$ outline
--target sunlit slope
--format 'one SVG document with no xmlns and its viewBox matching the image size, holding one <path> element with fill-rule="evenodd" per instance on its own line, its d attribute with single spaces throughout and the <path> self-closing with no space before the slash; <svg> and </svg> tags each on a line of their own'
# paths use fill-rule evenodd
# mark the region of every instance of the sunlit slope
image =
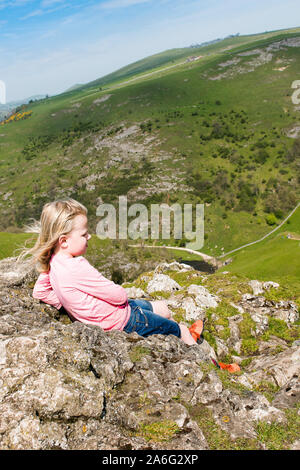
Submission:
<svg viewBox="0 0 300 470">
<path fill-rule="evenodd" d="M 223 53 L 239 46 L 245 47 L 248 43 L 252 48 L 253 42 L 267 40 L 275 36 L 282 35 L 290 35 L 299 32 L 299 28 L 294 28 L 296 29 L 275 31 L 254 35 L 246 35 L 229 37 L 221 41 L 213 42 L 197 46 L 174 49 L 168 50 L 142 59 L 126 66 L 114 72 L 84 85 L 77 86 L 77 89 L 83 90 L 91 87 L 100 86 L 107 86 L 129 80 L 136 76 L 173 66 L 183 64 L 187 59 L 200 57 L 202 58 L 208 55 Z"/>
<path fill-rule="evenodd" d="M 222 271 L 229 271 L 232 273 L 245 275 L 253 279 L 258 279 L 263 281 L 272 280 L 279 283 L 284 286 L 289 286 L 297 290 L 299 298 L 300 296 L 300 208 L 298 208 L 288 221 L 276 232 L 264 240 L 254 245 L 247 247 L 228 256 L 227 259 L 231 258 L 232 262 L 223 268 Z"/>
<path fill-rule="evenodd" d="M 205 244 L 201 250 L 209 254 L 218 255 L 259 238 L 272 229 L 297 203 L 299 196 L 299 183 L 297 161 L 299 155 L 298 138 L 287 136 L 296 131 L 300 112 L 292 101 L 292 83 L 299 77 L 300 47 L 284 43 L 292 38 L 298 40 L 300 34 L 279 32 L 272 37 L 253 37 L 253 44 L 242 44 L 243 37 L 232 38 L 237 49 L 228 49 L 226 43 L 214 43 L 215 52 L 199 60 L 181 65 L 138 81 L 99 91 L 97 87 L 74 91 L 32 104 L 24 109 L 32 111 L 31 117 L 0 126 L 0 196 L 1 230 L 21 229 L 30 217 L 38 218 L 43 204 L 50 199 L 68 195 L 82 201 L 88 208 L 93 232 L 97 224 L 96 208 L 100 200 L 117 204 L 119 195 L 128 194 L 128 204 L 138 202 L 150 205 L 158 202 L 205 204 Z M 169 244 L 179 245 L 183 241 L 169 240 Z"/>
</svg>

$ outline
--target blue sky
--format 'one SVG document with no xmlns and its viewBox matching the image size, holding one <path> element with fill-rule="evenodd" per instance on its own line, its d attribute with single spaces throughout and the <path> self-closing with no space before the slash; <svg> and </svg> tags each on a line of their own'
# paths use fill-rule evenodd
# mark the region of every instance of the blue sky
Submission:
<svg viewBox="0 0 300 470">
<path fill-rule="evenodd" d="M 0 79 L 6 83 L 7 101 L 24 98 L 37 94 L 52 94 L 60 93 L 76 83 L 86 83 L 142 58 L 152 54 L 176 47 L 183 47 L 237 33 L 248 34 L 300 26 L 300 0 L 205 0 L 18 0 L 0 0 Z"/>
</svg>

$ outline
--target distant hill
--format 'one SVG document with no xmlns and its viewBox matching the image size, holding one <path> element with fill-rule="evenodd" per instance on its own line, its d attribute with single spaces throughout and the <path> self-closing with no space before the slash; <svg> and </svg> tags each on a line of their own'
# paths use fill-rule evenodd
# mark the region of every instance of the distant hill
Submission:
<svg viewBox="0 0 300 470">
<path fill-rule="evenodd" d="M 28 98 L 25 98 L 21 100 L 12 101 L 5 104 L 0 104 L 0 120 L 1 120 L 6 116 L 8 115 L 14 110 L 18 107 L 24 104 L 27 104 L 32 101 L 35 101 L 46 98 L 46 95 L 35 95 Z"/>
<path fill-rule="evenodd" d="M 77 89 L 82 87 L 84 85 L 82 84 L 76 84 L 72 86 L 66 90 L 65 91 L 66 93 L 72 91 L 76 90 Z"/>
<path fill-rule="evenodd" d="M 198 44 L 193 44 L 187 47 L 170 49 L 147 57 L 121 68 L 116 71 L 85 84 L 79 85 L 75 85 L 65 92 L 76 90 L 83 90 L 87 88 L 101 87 L 112 83 L 130 79 L 135 76 L 164 67 L 184 62 L 190 56 L 194 56 L 206 54 L 212 54 L 219 50 L 221 45 L 225 51 L 239 45 L 250 43 L 275 36 L 280 34 L 281 30 L 277 31 L 266 32 L 259 34 L 253 34 L 242 36 L 239 33 L 230 35 L 224 38 L 219 38 Z M 282 30 L 283 33 L 290 34 L 297 30 L 297 28 L 289 30 Z"/>
</svg>

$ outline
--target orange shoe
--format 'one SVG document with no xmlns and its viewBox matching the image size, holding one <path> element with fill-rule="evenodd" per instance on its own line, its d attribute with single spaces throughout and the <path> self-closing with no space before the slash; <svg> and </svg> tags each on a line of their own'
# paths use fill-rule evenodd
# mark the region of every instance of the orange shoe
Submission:
<svg viewBox="0 0 300 470">
<path fill-rule="evenodd" d="M 229 364 L 227 364 L 220 362 L 219 361 L 219 365 L 221 369 L 225 369 L 229 371 L 231 373 L 239 372 L 241 370 L 239 365 L 235 363 Z"/>
<path fill-rule="evenodd" d="M 205 320 L 197 320 L 194 324 L 193 323 L 189 329 L 191 335 L 195 341 L 199 344 L 201 344 L 202 343 L 204 339 L 203 334 Z"/>
<path fill-rule="evenodd" d="M 239 365 L 235 363 L 227 364 L 220 362 L 216 362 L 212 357 L 211 360 L 216 367 L 220 369 L 227 370 L 231 373 L 239 372 L 241 370 Z"/>
</svg>

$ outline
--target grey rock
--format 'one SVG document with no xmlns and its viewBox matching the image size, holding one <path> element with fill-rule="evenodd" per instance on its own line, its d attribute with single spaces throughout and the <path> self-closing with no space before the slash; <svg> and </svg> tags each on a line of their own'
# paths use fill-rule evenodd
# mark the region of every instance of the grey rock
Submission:
<svg viewBox="0 0 300 470">
<path fill-rule="evenodd" d="M 155 274 L 151 280 L 149 282 L 147 287 L 147 291 L 148 293 L 152 293 L 158 291 L 172 292 L 181 289 L 181 286 L 169 276 L 164 274 Z"/>
<path fill-rule="evenodd" d="M 145 338 L 120 331 L 105 332 L 99 327 L 71 321 L 55 309 L 32 298 L 32 285 L 37 276 L 26 264 L 15 271 L 14 258 L 0 261 L 0 449 L 33 450 L 61 449 L 66 450 L 133 450 L 150 449 L 205 450 L 211 448 L 207 437 L 209 430 L 203 419 L 203 412 L 212 418 L 216 426 L 226 432 L 231 439 L 244 438 L 257 439 L 256 424 L 260 421 L 286 424 L 284 409 L 294 406 L 299 400 L 299 381 L 300 348 L 296 343 L 291 347 L 277 337 L 269 339 L 241 375 L 224 376 L 212 365 L 211 358 L 218 360 L 217 355 L 226 355 L 232 348 L 239 354 L 241 347 L 239 324 L 243 319 L 243 313 L 229 317 L 230 338 L 226 342 L 216 337 L 216 351 L 205 339 L 201 345 L 188 346 L 174 336 L 155 335 Z M 193 306 L 195 317 L 203 314 L 197 300 L 202 286 L 190 286 L 188 298 L 179 292 L 184 290 L 167 275 L 162 283 L 156 284 L 154 291 L 166 289 L 170 294 L 170 304 L 178 306 Z M 264 298 L 251 296 L 241 302 L 241 308 L 250 313 L 256 324 L 268 327 L 264 317 L 288 306 L 265 302 Z M 268 381 L 279 388 L 271 404 L 263 394 L 254 391 L 262 381 Z M 162 430 L 161 435 L 156 438 L 150 433 L 153 425 Z M 166 276 L 158 271 L 147 280 L 162 280 L 154 276 Z M 241 364 L 243 358 L 238 356 L 233 359 Z M 297 448 L 297 440 L 290 448 Z M 279 345 L 282 352 L 275 353 Z"/>
<path fill-rule="evenodd" d="M 295 323 L 299 318 L 299 314 L 297 305 L 292 301 L 280 301 L 276 302 L 266 299 L 262 296 L 258 296 L 250 294 L 244 294 L 240 303 L 241 307 L 247 312 L 251 313 L 255 313 L 255 315 L 268 315 L 275 318 L 285 321 L 289 325 Z"/>
<path fill-rule="evenodd" d="M 140 288 L 134 287 L 135 286 L 131 287 L 125 287 L 125 289 L 127 293 L 128 298 L 134 299 L 135 298 L 139 298 L 146 297 L 146 293 Z"/>
<path fill-rule="evenodd" d="M 276 393 L 274 398 L 272 402 L 275 407 L 280 408 L 289 408 L 295 406 L 300 400 L 300 389 L 299 374 L 294 374 L 292 378 Z"/>
</svg>

